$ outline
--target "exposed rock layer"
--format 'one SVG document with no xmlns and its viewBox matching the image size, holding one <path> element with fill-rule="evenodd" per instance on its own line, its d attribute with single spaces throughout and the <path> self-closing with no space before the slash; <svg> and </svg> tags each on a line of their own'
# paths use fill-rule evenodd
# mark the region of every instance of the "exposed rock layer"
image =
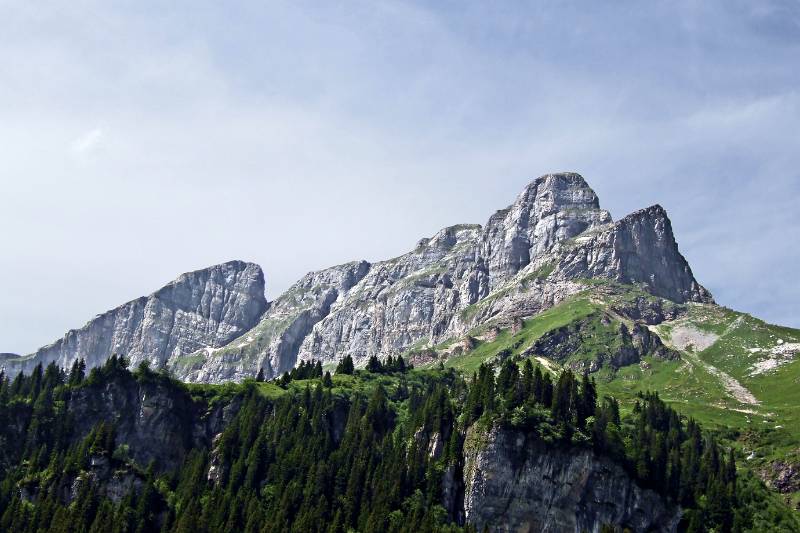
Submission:
<svg viewBox="0 0 800 533">
<path fill-rule="evenodd" d="M 640 488 L 619 465 L 586 449 L 556 449 L 548 447 L 519 431 L 492 429 L 486 434 L 474 427 L 469 430 L 465 445 L 464 470 L 464 509 L 466 521 L 480 531 L 486 526 L 491 532 L 536 532 L 547 533 L 579 531 L 598 533 L 604 525 L 611 525 L 637 532 L 651 531 L 666 532 L 676 531 L 681 514 L 679 509 L 667 506 L 655 492 Z"/>
<path fill-rule="evenodd" d="M 567 365 L 580 374 L 584 372 L 596 372 L 605 364 L 615 369 L 640 362 L 645 355 L 661 359 L 672 360 L 680 358 L 678 352 L 666 347 L 658 336 L 646 327 L 638 323 L 629 326 L 606 313 L 596 312 L 583 319 L 577 320 L 565 326 L 553 329 L 537 340 L 525 353 L 531 355 L 544 356 L 554 361 Z"/>
</svg>

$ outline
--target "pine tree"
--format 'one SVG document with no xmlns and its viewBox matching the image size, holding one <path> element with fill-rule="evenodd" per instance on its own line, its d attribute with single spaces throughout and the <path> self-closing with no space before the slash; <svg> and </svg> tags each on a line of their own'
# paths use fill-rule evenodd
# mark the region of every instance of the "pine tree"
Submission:
<svg viewBox="0 0 800 533">
<path fill-rule="evenodd" d="M 352 375 L 354 372 L 354 364 L 351 356 L 348 354 L 340 361 L 334 373 L 339 374 Z"/>
<path fill-rule="evenodd" d="M 377 357 L 373 355 L 369 359 L 366 368 L 367 371 L 373 373 L 383 373 L 383 367 L 380 361 Z"/>
<path fill-rule="evenodd" d="M 69 374 L 68 383 L 71 386 L 75 386 L 80 384 L 84 380 L 85 376 L 85 370 L 86 366 L 83 358 L 78 358 L 73 364 Z"/>
</svg>

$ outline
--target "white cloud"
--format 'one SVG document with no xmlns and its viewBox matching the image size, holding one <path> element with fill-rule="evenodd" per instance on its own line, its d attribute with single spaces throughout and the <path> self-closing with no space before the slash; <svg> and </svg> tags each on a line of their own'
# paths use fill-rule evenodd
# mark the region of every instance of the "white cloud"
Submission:
<svg viewBox="0 0 800 533">
<path fill-rule="evenodd" d="M 87 157 L 96 152 L 100 147 L 104 139 L 104 129 L 97 127 L 92 129 L 72 141 L 70 148 L 73 154 L 79 157 Z"/>
</svg>

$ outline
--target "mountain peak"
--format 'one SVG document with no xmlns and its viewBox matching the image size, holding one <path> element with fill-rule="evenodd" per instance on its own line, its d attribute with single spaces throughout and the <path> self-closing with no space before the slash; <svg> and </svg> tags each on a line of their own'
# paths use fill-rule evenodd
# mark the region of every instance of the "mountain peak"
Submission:
<svg viewBox="0 0 800 533">
<path fill-rule="evenodd" d="M 574 237 L 588 230 L 612 221 L 610 214 L 599 208 L 599 198 L 580 174 L 565 172 L 543 175 L 531 182 L 508 208 L 495 213 L 486 224 L 483 237 L 483 255 L 488 259 L 489 273 L 492 288 L 500 285 L 530 263 L 533 257 L 546 253 L 557 243 Z"/>
<path fill-rule="evenodd" d="M 519 195 L 517 202 L 525 202 L 536 208 L 540 217 L 558 211 L 566 209 L 599 209 L 599 199 L 594 191 L 580 174 L 571 172 L 562 172 L 542 175 L 531 182 Z"/>
</svg>

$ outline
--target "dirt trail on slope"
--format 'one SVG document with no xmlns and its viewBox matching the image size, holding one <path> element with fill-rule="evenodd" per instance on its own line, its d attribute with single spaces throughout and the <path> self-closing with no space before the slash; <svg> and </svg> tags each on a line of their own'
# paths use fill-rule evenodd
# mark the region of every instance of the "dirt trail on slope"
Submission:
<svg viewBox="0 0 800 533">
<path fill-rule="evenodd" d="M 728 326 L 720 336 L 710 332 L 705 332 L 691 326 L 682 324 L 674 326 L 671 332 L 669 342 L 673 347 L 684 351 L 685 357 L 698 366 L 700 366 L 719 379 L 728 394 L 743 404 L 758 405 L 759 401 L 751 392 L 733 377 L 709 363 L 702 360 L 695 353 L 700 352 L 715 344 L 718 340 L 731 332 L 742 323 L 744 317 L 740 316 Z M 691 346 L 692 351 L 688 351 Z"/>
<path fill-rule="evenodd" d="M 743 404 L 756 405 L 760 404 L 760 401 L 746 388 L 733 377 L 714 366 L 702 360 L 694 354 L 686 353 L 686 357 L 696 364 L 703 367 L 707 371 L 718 378 L 727 392 L 738 401 Z"/>
</svg>

